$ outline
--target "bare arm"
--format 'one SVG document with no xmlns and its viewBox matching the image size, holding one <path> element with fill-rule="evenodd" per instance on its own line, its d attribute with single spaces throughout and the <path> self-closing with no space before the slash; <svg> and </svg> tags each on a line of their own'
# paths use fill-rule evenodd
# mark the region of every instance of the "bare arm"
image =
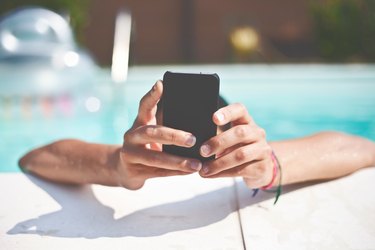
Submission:
<svg viewBox="0 0 375 250">
<path fill-rule="evenodd" d="M 121 151 L 121 146 L 115 146 L 89 143 L 77 140 L 61 140 L 33 150 L 22 157 L 19 162 L 20 167 L 25 171 L 39 176 L 49 180 L 58 182 L 76 184 L 96 183 L 111 186 L 119 186 L 119 181 L 116 168 L 120 149 Z"/>
<path fill-rule="evenodd" d="M 375 144 L 372 142 L 363 138 L 336 132 L 323 132 L 307 137 L 284 141 L 272 142 L 269 145 L 275 150 L 283 169 L 283 184 L 288 184 L 312 180 L 316 180 L 337 178 L 351 173 L 361 168 L 375 166 Z M 52 181 L 77 184 L 96 183 L 111 186 L 120 186 L 121 182 L 117 167 L 121 146 L 94 144 L 76 140 L 61 140 L 34 150 L 22 157 L 19 162 L 20 166 L 26 171 Z"/>
<path fill-rule="evenodd" d="M 347 175 L 359 169 L 366 167 L 375 166 L 375 143 L 366 139 L 359 137 L 342 133 L 334 132 L 323 132 L 311 136 L 287 141 L 271 142 L 270 144 L 276 153 L 283 168 L 283 184 L 288 184 L 313 180 L 331 179 Z"/>
</svg>

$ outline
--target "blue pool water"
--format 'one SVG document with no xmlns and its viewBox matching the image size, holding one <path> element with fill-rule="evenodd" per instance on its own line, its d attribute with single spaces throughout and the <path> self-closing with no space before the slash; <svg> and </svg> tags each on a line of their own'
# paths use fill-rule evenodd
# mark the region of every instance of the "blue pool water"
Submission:
<svg viewBox="0 0 375 250">
<path fill-rule="evenodd" d="M 302 136 L 325 130 L 333 130 L 342 131 L 366 137 L 375 141 L 375 65 L 219 65 L 175 66 L 135 67 L 130 69 L 128 81 L 122 86 L 116 86 L 109 80 L 109 71 L 101 70 L 91 88 L 85 91 L 66 93 L 59 97 L 46 97 L 0 96 L 0 172 L 19 172 L 17 162 L 20 156 L 34 147 L 63 138 L 76 138 L 92 142 L 121 144 L 123 133 L 130 127 L 136 114 L 138 103 L 143 94 L 150 89 L 155 80 L 160 79 L 166 70 L 189 72 L 217 72 L 221 79 L 221 93 L 230 102 L 243 102 L 257 123 L 266 129 L 268 140 L 277 140 Z"/>
</svg>

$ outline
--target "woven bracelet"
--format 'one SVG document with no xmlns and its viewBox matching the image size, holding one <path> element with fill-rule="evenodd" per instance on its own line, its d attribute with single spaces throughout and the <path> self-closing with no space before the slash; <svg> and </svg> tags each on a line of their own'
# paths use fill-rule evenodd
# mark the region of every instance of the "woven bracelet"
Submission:
<svg viewBox="0 0 375 250">
<path fill-rule="evenodd" d="M 272 151 L 271 156 L 274 163 L 274 167 L 272 180 L 271 180 L 270 184 L 267 185 L 261 188 L 259 188 L 263 191 L 270 193 L 275 193 L 275 198 L 274 205 L 276 204 L 278 200 L 281 195 L 282 191 L 282 170 L 281 165 L 279 161 L 274 152 L 275 151 Z M 279 172 L 279 179 L 278 184 L 276 188 L 272 189 L 271 188 L 273 185 L 273 183 L 277 175 L 277 172 Z M 253 197 L 258 193 L 259 189 L 254 189 L 253 192 Z"/>
</svg>

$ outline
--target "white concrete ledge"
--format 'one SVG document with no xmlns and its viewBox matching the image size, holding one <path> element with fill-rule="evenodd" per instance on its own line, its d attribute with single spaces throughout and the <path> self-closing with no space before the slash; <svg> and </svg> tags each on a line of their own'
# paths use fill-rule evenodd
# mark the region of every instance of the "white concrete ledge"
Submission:
<svg viewBox="0 0 375 250">
<path fill-rule="evenodd" d="M 239 249 L 243 248 L 232 179 L 210 180 L 205 180 L 196 175 L 150 180 L 140 191 L 131 191 L 120 188 L 107 187 L 96 185 L 81 187 L 73 187 L 58 185 L 19 173 L 20 174 L 0 174 L 1 203 L 0 210 L 0 246 L 4 249 L 41 249 L 45 248 L 62 249 L 193 249 Z"/>
<path fill-rule="evenodd" d="M 134 191 L 97 185 L 78 187 L 59 185 L 20 173 L 8 174 L 0 174 L 0 245 L 2 249 L 41 249 L 45 248 L 64 249 L 229 249 L 264 249 L 375 249 L 375 196 L 372 192 L 375 188 L 375 168 L 368 168 L 346 177 L 332 181 L 307 185 L 299 185 L 287 186 L 277 205 L 273 206 L 274 196 L 260 191 L 256 197 L 252 197 L 252 192 L 240 180 L 234 183 L 232 179 L 203 179 L 196 175 L 154 179 L 149 181 L 142 190 Z"/>
</svg>

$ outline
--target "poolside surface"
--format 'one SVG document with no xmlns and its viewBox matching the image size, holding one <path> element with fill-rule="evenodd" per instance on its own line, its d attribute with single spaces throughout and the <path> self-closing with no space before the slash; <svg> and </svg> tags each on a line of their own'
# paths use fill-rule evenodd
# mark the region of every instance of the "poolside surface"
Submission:
<svg viewBox="0 0 375 250">
<path fill-rule="evenodd" d="M 328 249 L 375 249 L 375 197 L 369 190 L 374 190 L 375 168 L 369 168 L 338 180 L 306 186 L 287 186 L 277 205 L 273 205 L 273 196 L 260 191 L 255 198 L 251 197 L 251 190 L 245 187 L 241 180 L 223 179 L 209 180 L 201 178 L 197 175 L 150 180 L 143 189 L 136 191 L 96 185 L 81 187 L 72 187 L 54 184 L 19 173 L 0 174 L 0 198 L 2 202 L 0 209 L 0 244 L 2 249 L 101 249 Z"/>
</svg>

